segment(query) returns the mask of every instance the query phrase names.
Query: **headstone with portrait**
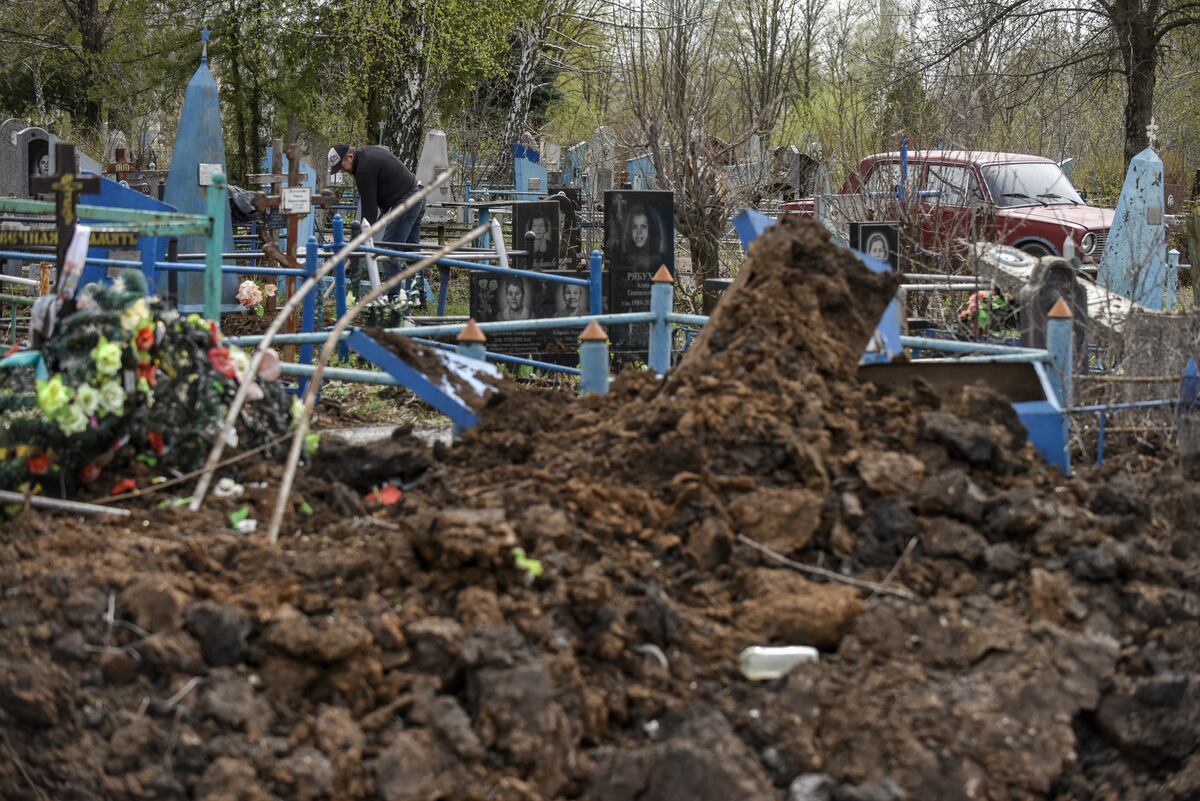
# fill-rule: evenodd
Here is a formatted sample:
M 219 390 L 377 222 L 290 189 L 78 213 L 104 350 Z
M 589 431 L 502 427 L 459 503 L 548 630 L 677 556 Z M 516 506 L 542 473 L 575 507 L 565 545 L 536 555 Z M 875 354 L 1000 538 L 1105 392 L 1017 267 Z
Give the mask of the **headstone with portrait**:
M 559 236 L 560 226 L 559 217 L 560 205 L 555 199 L 546 201 L 513 203 L 513 236 L 512 249 L 524 251 L 528 247 L 531 252 L 524 260 L 519 260 L 517 266 L 537 270 L 557 269 L 559 265 Z M 532 242 L 527 245 L 527 233 L 533 233 Z
M 470 288 L 470 315 L 478 322 L 504 322 L 534 319 L 539 316 L 541 282 L 527 277 L 503 275 L 485 272 L 472 272 Z M 488 333 L 488 349 L 513 355 L 530 355 L 543 351 L 545 336 L 543 331 L 517 331 Z
M 470 315 L 480 323 L 526 320 L 530 319 L 580 316 L 588 314 L 589 294 L 587 286 L 546 281 L 517 276 L 503 276 L 493 273 L 471 272 Z M 492 332 L 488 334 L 488 349 L 496 352 L 537 358 L 555 363 L 574 364 L 577 356 L 579 329 L 565 328 L 535 331 Z M 588 274 L 582 271 L 548 271 L 557 275 L 587 280 Z
M 547 318 L 587 316 L 589 308 L 589 292 L 586 286 L 553 282 L 536 282 L 541 284 L 540 304 L 537 316 Z M 542 360 L 558 364 L 575 365 L 578 360 L 578 339 L 581 329 L 577 328 L 546 330 L 539 356 Z M 561 270 L 555 271 L 556 275 L 584 279 L 589 278 L 586 271 Z
M 675 273 L 673 191 L 625 191 L 604 192 L 604 251 L 605 269 L 609 276 L 608 313 L 644 312 L 650 310 L 650 295 L 653 274 L 664 264 L 671 273 Z M 649 332 L 647 325 L 613 326 L 610 332 L 614 351 L 645 351 L 648 346 Z
M 867 221 L 863 222 L 852 221 L 848 223 L 849 241 L 851 247 L 882 262 L 889 264 L 894 272 L 899 269 L 899 256 L 900 224 L 896 222 Z

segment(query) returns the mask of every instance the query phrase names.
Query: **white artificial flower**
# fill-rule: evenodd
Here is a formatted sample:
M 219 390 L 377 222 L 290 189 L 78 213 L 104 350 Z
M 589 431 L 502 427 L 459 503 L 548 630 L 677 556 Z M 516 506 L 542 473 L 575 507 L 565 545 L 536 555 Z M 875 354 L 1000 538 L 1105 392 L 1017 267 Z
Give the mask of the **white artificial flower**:
M 84 385 L 79 387 L 76 393 L 76 401 L 85 414 L 90 417 L 95 414 L 100 402 L 100 394 L 98 390 L 90 385 Z
M 124 415 L 124 403 L 126 399 L 126 394 L 123 388 L 114 380 L 110 380 L 99 389 L 99 408 L 101 412 L 118 416 Z
M 78 403 L 72 403 L 61 411 L 57 421 L 60 428 L 65 434 L 71 435 L 84 431 L 88 427 L 89 421 L 89 417 L 80 406 Z

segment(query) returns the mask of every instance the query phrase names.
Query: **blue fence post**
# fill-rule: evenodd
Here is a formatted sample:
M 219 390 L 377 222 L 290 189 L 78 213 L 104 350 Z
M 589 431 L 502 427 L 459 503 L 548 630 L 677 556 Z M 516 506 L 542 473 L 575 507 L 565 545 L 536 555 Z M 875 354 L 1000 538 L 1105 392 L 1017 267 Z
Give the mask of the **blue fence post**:
M 346 294 L 346 282 L 345 259 L 338 262 L 335 268 L 335 306 L 337 319 L 341 319 L 345 314 L 347 309 Z M 332 222 L 333 245 L 335 252 L 341 250 L 345 243 L 344 236 L 344 221 L 340 213 L 334 215 Z M 348 347 L 342 343 L 339 347 L 339 358 L 344 361 L 348 360 Z
M 1068 304 L 1060 297 L 1048 314 L 1046 340 L 1052 360 L 1055 389 L 1064 412 L 1072 405 L 1073 341 L 1074 333 L 1073 316 Z
M 462 356 L 479 361 L 486 361 L 486 336 L 478 326 L 474 318 L 470 318 L 464 328 L 456 337 L 458 344 L 456 351 Z
M 584 330 L 580 337 L 579 361 L 581 373 L 580 389 L 581 393 L 597 393 L 602 394 L 608 392 L 609 376 L 609 358 L 608 335 L 594 319 Z
M 589 260 L 588 294 L 589 314 L 598 315 L 602 313 L 603 306 L 602 259 L 600 250 L 593 250 Z
M 482 362 L 486 362 L 486 336 L 478 326 L 474 318 L 470 318 L 464 328 L 456 337 L 457 345 L 457 352 L 462 356 Z M 452 428 L 452 437 L 457 438 L 466 430 L 456 422 Z
M 451 273 L 450 267 L 439 263 L 438 265 L 439 279 L 439 285 L 437 307 L 437 316 L 445 316 L 445 308 L 448 297 L 448 293 Z M 444 224 L 437 225 L 438 237 L 438 244 L 440 250 L 446 243 L 446 229 Z
M 178 272 L 174 270 L 167 271 L 167 295 L 169 302 L 172 306 L 178 306 L 179 293 L 178 292 Z M 168 240 L 167 257 L 167 261 L 174 262 L 178 260 L 179 248 L 179 241 L 178 237 L 172 237 Z
M 302 320 L 302 333 L 314 333 L 316 301 L 319 295 L 318 287 L 314 289 L 305 296 L 303 303 Z M 311 279 L 317 271 L 318 259 L 318 246 L 315 237 L 310 237 L 307 243 L 305 258 L 305 270 L 307 279 Z M 300 363 L 311 364 L 313 359 L 313 344 L 302 344 L 300 351 Z
M 648 363 L 651 369 L 659 376 L 664 375 L 670 367 L 671 346 L 670 325 L 667 319 L 673 308 L 673 277 L 664 264 L 652 278 L 650 310 L 655 316 L 655 320 L 651 323 L 649 342 Z
M 141 270 L 145 278 L 149 294 L 159 295 L 160 275 L 156 267 L 157 255 L 157 248 L 153 245 L 154 240 L 146 239 L 141 243 Z
M 207 238 L 204 277 L 204 300 L 205 318 L 219 323 L 221 310 L 222 262 L 222 255 L 224 239 L 224 223 L 228 210 L 227 187 L 226 179 L 220 172 L 213 176 L 212 184 L 206 188 L 206 211 L 210 224 L 210 230 Z

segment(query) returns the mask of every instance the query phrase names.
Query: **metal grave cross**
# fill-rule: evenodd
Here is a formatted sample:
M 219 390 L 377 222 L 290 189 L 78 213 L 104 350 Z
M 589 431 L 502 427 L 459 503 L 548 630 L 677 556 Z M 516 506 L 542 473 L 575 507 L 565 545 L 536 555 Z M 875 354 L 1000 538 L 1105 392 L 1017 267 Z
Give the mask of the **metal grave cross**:
M 78 220 L 77 209 L 80 194 L 98 194 L 101 188 L 100 177 L 83 177 L 75 174 L 75 147 L 66 143 L 57 143 L 55 151 L 57 173 L 53 175 L 33 177 L 30 189 L 37 194 L 55 193 L 55 213 L 58 239 L 57 246 L 57 265 L 61 282 L 64 273 L 65 255 L 73 237 Z

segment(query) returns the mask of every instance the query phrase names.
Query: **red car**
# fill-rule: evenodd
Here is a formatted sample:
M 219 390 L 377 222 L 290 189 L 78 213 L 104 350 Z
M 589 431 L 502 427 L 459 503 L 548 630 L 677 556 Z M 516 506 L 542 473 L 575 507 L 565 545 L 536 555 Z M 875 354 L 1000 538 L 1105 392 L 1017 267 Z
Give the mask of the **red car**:
M 1066 237 L 1073 238 L 1077 254 L 1085 262 L 1099 263 L 1114 216 L 1114 210 L 1087 206 L 1056 162 L 1039 156 L 1005 153 L 937 150 L 910 152 L 905 190 L 911 205 L 914 190 L 918 192 L 922 247 L 937 253 L 951 248 L 958 239 L 990 241 L 1013 246 L 1033 255 L 1061 255 Z M 855 199 L 855 208 L 841 210 L 846 219 L 895 219 L 899 211 L 896 198 L 901 176 L 901 153 L 874 154 L 864 159 L 847 180 L 840 195 Z M 784 205 L 786 211 L 807 216 L 812 214 L 813 200 L 804 200 Z

